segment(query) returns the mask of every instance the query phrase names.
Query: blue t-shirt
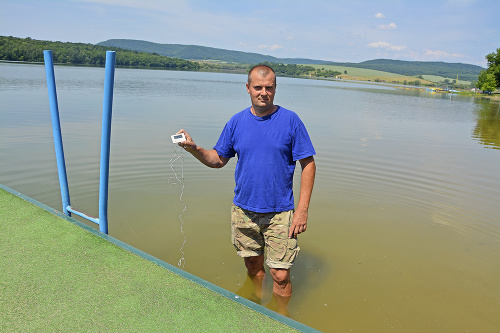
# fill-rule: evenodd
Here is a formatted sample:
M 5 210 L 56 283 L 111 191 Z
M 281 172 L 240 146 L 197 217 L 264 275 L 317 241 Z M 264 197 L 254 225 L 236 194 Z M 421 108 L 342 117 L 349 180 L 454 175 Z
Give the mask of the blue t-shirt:
M 294 112 L 278 106 L 277 110 L 269 116 L 259 117 L 252 114 L 250 107 L 234 115 L 226 124 L 217 143 L 214 148 L 220 156 L 230 158 L 237 155 L 238 159 L 235 171 L 235 195 L 233 203 L 242 208 L 259 213 L 288 211 L 294 208 L 293 185 L 293 174 L 295 169 L 296 161 L 314 155 L 315 151 L 304 124 Z

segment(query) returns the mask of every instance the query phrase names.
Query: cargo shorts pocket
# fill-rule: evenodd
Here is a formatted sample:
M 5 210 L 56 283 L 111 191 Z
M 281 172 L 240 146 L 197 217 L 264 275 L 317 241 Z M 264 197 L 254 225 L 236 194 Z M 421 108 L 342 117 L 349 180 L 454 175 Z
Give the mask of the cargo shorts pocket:
M 286 262 L 292 264 L 295 260 L 300 250 L 300 248 L 298 245 L 297 239 L 296 238 L 292 238 L 287 240 L 287 247 L 285 252 L 281 260 L 281 261 Z
M 233 205 L 231 212 L 231 226 L 232 232 L 231 237 L 232 243 L 237 251 L 238 255 L 244 257 L 261 255 L 264 251 L 264 240 L 260 232 L 259 226 L 255 223 L 252 220 L 240 207 Z
M 287 239 L 278 246 L 273 246 L 269 247 L 268 255 L 266 263 L 270 268 L 283 269 L 289 269 L 293 265 L 296 258 L 301 248 L 298 245 L 297 239 Z

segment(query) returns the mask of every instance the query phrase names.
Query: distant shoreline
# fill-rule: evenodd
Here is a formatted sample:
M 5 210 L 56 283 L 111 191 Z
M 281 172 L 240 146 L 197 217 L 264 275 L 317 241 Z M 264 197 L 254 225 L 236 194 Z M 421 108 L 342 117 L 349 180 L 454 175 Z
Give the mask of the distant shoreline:
M 364 80 L 358 79 L 354 80 L 346 79 L 328 78 L 305 76 L 296 76 L 278 75 L 278 77 L 286 77 L 302 79 L 306 79 L 328 81 L 337 81 L 370 85 L 380 85 L 398 88 L 406 88 L 422 90 L 426 90 L 426 88 L 421 86 L 406 85 L 393 83 L 381 82 L 376 82 L 368 80 Z M 215 70 L 211 70 L 203 69 L 199 70 L 159 68 L 158 67 L 134 66 L 116 66 L 116 68 L 131 69 L 161 70 L 174 71 L 206 72 L 214 73 L 237 74 L 246 74 L 246 71 L 238 70 L 227 70 L 223 69 Z M 59 66 L 82 67 L 86 67 L 105 68 L 101 65 L 61 63 L 55 63 L 53 64 Z M 500 94 L 494 94 L 490 95 L 482 94 L 472 94 L 471 98 L 482 98 L 496 100 L 500 100 Z M 0 63 L 17 64 L 23 64 L 44 65 L 44 62 L 14 61 L 4 60 L 0 60 Z M 468 90 L 463 90 L 464 92 L 468 92 Z

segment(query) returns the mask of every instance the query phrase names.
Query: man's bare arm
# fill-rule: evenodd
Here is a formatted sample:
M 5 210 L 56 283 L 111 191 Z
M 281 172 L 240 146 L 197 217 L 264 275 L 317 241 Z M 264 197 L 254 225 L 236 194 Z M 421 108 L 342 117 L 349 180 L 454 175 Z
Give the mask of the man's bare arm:
M 293 220 L 292 225 L 289 232 L 289 238 L 295 238 L 299 234 L 303 232 L 307 229 L 308 210 L 315 179 L 316 167 L 314 159 L 315 157 L 311 156 L 300 160 L 300 163 L 302 168 L 300 192 L 299 201 L 297 207 L 295 211 Z
M 185 133 L 186 141 L 177 144 L 182 147 L 196 158 L 202 163 L 207 166 L 211 168 L 221 168 L 227 164 L 230 159 L 219 155 L 215 149 L 207 150 L 203 148 L 196 145 L 189 134 L 182 128 L 178 133 Z

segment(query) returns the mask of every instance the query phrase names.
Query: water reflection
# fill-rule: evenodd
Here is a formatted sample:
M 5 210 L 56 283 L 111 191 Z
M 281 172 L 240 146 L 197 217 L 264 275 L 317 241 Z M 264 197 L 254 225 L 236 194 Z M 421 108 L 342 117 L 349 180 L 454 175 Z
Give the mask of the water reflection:
M 500 103 L 496 103 L 488 100 L 479 100 L 475 107 L 474 113 L 477 115 L 477 123 L 473 131 L 473 138 L 477 140 L 487 148 L 500 149 Z

